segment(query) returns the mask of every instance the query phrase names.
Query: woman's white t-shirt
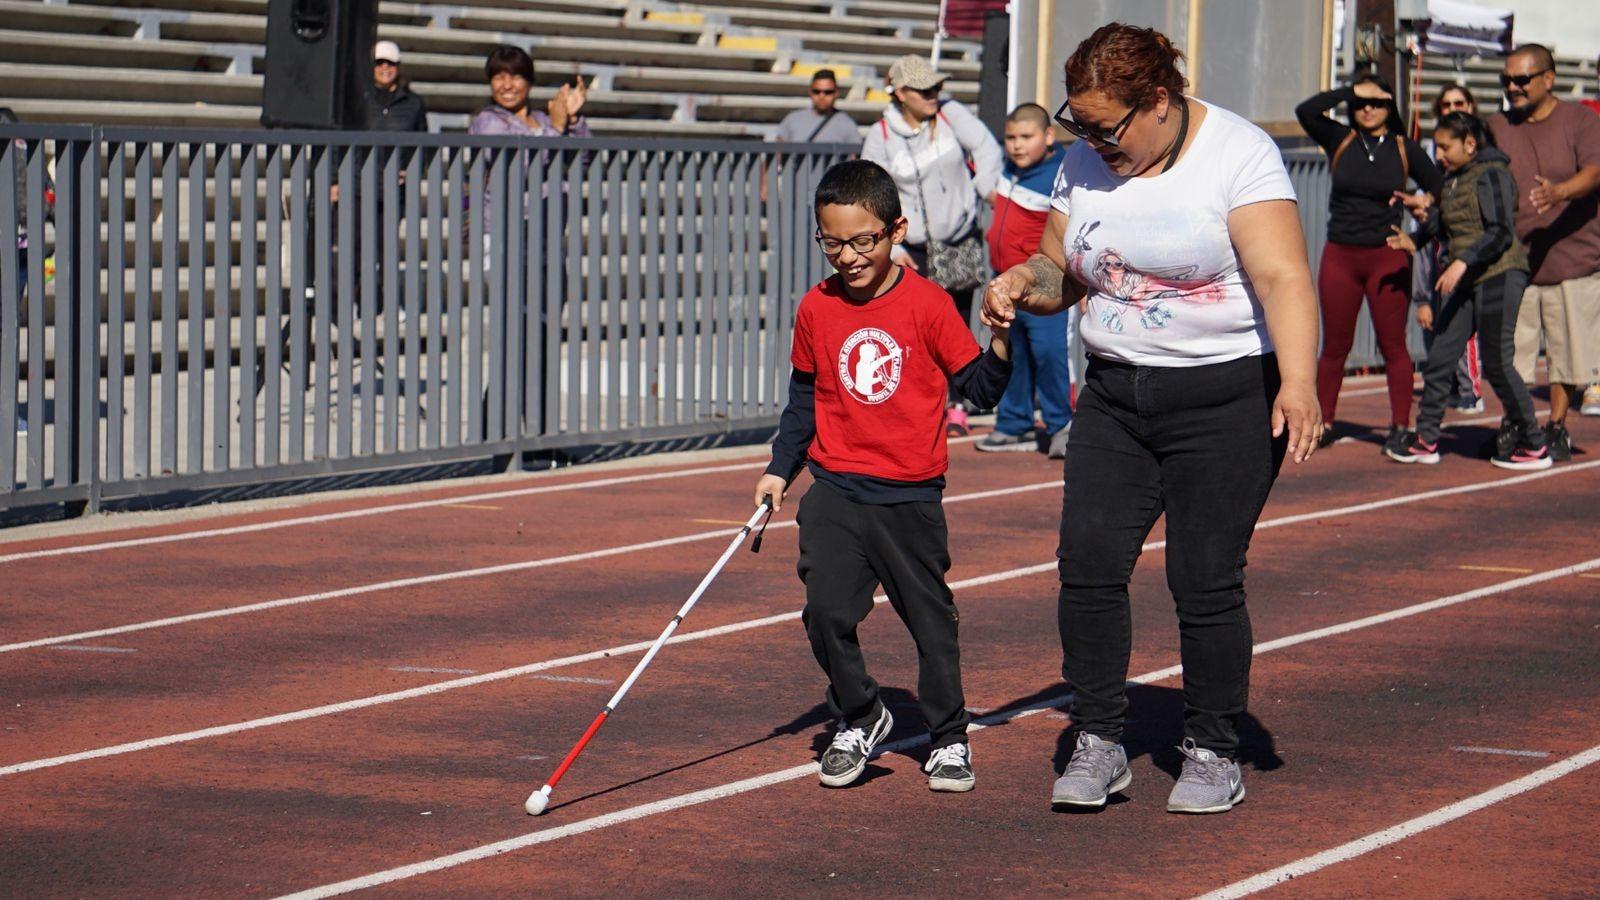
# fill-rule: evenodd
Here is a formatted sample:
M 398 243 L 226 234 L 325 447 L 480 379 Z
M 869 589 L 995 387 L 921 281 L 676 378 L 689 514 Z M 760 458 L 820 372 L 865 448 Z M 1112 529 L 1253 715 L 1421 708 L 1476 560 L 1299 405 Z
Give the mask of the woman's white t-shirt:
M 1277 146 L 1264 131 L 1233 113 L 1189 97 L 1208 111 L 1189 149 L 1170 170 L 1152 177 L 1126 178 L 1113 174 L 1085 140 L 1069 146 L 1056 180 L 1051 207 L 1070 216 L 1064 246 L 1068 274 L 1087 286 L 1087 308 L 1079 326 L 1083 341 L 1090 354 L 1135 365 L 1182 367 L 1224 362 L 1272 351 L 1262 308 L 1230 238 L 1227 222 L 1230 211 L 1256 202 L 1297 199 Z

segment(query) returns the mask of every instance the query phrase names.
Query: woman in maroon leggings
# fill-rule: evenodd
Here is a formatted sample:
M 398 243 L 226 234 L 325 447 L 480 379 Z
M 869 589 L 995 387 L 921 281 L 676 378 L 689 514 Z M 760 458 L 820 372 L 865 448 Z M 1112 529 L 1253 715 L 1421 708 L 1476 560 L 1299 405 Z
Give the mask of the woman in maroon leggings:
M 1318 289 L 1322 312 L 1323 346 L 1318 360 L 1317 387 L 1324 422 L 1332 423 L 1362 301 L 1366 298 L 1386 369 L 1391 421 L 1385 447 L 1403 442 L 1410 419 L 1413 365 L 1406 343 L 1411 277 L 1411 256 L 1387 245 L 1387 238 L 1400 228 L 1403 208 L 1391 202 L 1395 190 L 1406 190 L 1409 181 L 1437 197 L 1442 178 L 1428 154 L 1401 134 L 1389 85 L 1376 75 L 1360 75 L 1351 86 L 1320 93 L 1299 105 L 1295 111 L 1302 127 L 1330 156 L 1331 184 L 1328 232 L 1318 277 Z M 1349 125 L 1340 123 L 1325 114 L 1342 102 L 1349 106 Z M 1332 428 L 1324 433 L 1324 444 L 1332 441 Z

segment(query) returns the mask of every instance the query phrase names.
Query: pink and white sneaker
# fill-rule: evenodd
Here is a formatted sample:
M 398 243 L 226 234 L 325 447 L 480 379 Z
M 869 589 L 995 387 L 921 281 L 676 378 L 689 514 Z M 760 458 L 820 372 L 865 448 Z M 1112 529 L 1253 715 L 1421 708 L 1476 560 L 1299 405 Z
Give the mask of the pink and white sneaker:
M 970 432 L 967 411 L 958 403 L 948 409 L 947 435 L 956 437 L 967 436 Z
M 1389 446 L 1384 449 L 1385 455 L 1397 462 L 1409 464 L 1419 463 L 1428 465 L 1437 464 L 1440 460 L 1436 442 L 1430 444 L 1424 443 L 1416 433 L 1412 432 L 1407 436 L 1407 440 L 1397 447 Z

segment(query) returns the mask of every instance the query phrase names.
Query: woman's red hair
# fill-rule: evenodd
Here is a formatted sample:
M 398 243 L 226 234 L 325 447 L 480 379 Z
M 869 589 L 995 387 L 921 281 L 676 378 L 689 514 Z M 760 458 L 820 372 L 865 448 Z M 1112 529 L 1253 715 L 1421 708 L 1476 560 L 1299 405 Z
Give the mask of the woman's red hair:
M 1100 90 L 1129 108 L 1146 107 L 1156 102 L 1156 88 L 1166 88 L 1170 96 L 1180 95 L 1186 87 L 1186 80 L 1177 65 L 1184 57 L 1163 34 L 1153 29 L 1141 28 L 1120 23 L 1110 23 L 1098 29 L 1075 49 L 1065 65 L 1065 77 L 1068 96 L 1074 96 Z

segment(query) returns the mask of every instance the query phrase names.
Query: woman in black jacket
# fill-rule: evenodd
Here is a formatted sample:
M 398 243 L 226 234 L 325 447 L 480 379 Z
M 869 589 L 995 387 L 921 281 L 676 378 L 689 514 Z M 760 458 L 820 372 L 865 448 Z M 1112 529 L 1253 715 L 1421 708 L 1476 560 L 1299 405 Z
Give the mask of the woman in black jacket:
M 1409 424 L 1413 365 L 1405 342 L 1412 268 L 1409 255 L 1388 245 L 1387 240 L 1400 226 L 1403 209 L 1391 199 L 1410 182 L 1437 197 L 1442 178 L 1427 153 L 1402 135 L 1389 84 L 1374 74 L 1360 75 L 1351 86 L 1320 93 L 1297 106 L 1296 115 L 1303 129 L 1329 154 L 1331 175 L 1328 233 L 1317 281 L 1322 312 L 1323 346 L 1318 362 L 1317 386 L 1324 422 L 1332 423 L 1363 296 L 1367 301 L 1386 369 L 1392 422 L 1385 447 L 1401 447 Z M 1325 114 L 1341 102 L 1349 107 L 1349 125 L 1330 118 Z M 1331 429 L 1324 434 L 1324 442 L 1331 442 Z

